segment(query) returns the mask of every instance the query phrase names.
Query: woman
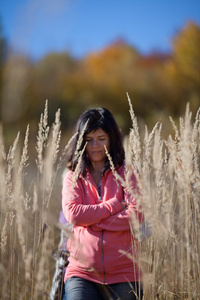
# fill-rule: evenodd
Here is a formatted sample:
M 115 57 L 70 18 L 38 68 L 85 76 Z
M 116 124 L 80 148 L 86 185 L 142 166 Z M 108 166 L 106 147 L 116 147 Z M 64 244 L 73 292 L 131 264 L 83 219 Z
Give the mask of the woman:
M 137 210 L 137 205 L 132 192 L 128 192 L 116 178 L 110 168 L 110 161 L 106 154 L 106 148 L 112 160 L 116 171 L 124 180 L 125 176 L 125 167 L 124 162 L 125 156 L 123 147 L 121 134 L 117 125 L 110 111 L 104 108 L 93 108 L 82 114 L 77 123 L 76 129 L 77 135 L 72 148 L 71 154 L 68 160 L 68 171 L 63 181 L 62 202 L 63 211 L 66 219 L 73 225 L 72 234 L 67 243 L 67 248 L 70 252 L 69 263 L 65 273 L 65 290 L 63 299 L 71 300 L 94 299 L 98 300 L 103 299 L 137 299 L 142 298 L 141 276 L 141 272 L 137 264 L 137 253 L 138 241 L 131 235 L 130 228 L 130 218 L 134 215 L 141 225 L 143 218 L 142 212 Z M 131 175 L 131 191 L 137 192 L 136 180 L 134 174 Z

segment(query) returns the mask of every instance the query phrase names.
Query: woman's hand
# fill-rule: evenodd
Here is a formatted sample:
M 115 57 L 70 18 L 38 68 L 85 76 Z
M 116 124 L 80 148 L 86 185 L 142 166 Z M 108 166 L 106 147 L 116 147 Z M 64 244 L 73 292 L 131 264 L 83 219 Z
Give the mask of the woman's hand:
M 120 202 L 122 209 L 123 210 L 125 210 L 127 207 L 127 205 L 124 199 Z

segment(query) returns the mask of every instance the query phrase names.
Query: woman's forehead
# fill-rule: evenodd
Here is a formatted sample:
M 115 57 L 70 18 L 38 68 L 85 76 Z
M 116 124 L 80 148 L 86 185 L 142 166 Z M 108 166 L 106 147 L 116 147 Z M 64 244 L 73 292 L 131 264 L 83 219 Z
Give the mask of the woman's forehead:
M 106 135 L 107 137 L 108 133 L 107 133 L 101 128 L 100 128 L 98 129 L 97 129 L 88 133 L 87 132 L 85 136 L 87 137 L 90 136 L 105 136 Z

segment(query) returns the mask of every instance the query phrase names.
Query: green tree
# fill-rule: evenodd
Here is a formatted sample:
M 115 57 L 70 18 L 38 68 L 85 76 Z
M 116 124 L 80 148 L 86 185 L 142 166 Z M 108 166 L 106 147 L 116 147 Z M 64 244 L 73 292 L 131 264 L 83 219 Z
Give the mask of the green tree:
M 166 81 L 168 82 L 169 90 L 171 90 L 171 104 L 176 108 L 176 112 L 179 113 L 181 108 L 180 107 L 184 108 L 186 102 L 190 101 L 191 105 L 191 110 L 197 111 L 200 101 L 200 39 L 200 26 L 193 22 L 188 22 L 184 28 L 175 36 L 172 42 L 172 53 L 171 58 L 166 65 L 165 72 L 166 70 Z
M 185 28 L 178 33 L 175 37 L 173 41 L 173 61 L 176 69 L 177 75 L 185 82 L 183 83 L 192 87 L 200 87 L 200 50 L 199 52 L 200 46 L 200 26 L 193 22 L 188 22 Z
M 27 111 L 28 118 L 35 119 L 39 114 L 47 98 L 49 102 L 49 116 L 52 122 L 54 118 L 54 114 L 57 109 L 61 108 L 63 114 L 65 111 L 65 105 L 63 104 L 65 100 L 63 94 L 65 87 L 66 78 L 71 74 L 76 65 L 76 61 L 67 53 L 50 53 L 34 64 L 31 69 L 29 76 L 29 84 L 26 90 L 24 97 L 26 100 L 27 98 L 29 103 Z

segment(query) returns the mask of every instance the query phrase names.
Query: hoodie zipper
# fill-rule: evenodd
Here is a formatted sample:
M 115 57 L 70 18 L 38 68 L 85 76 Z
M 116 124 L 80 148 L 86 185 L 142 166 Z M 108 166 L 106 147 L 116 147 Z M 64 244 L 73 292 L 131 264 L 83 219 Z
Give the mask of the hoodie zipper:
M 104 252 L 104 248 L 103 241 L 104 230 L 102 230 L 102 238 L 101 242 L 102 250 L 102 260 L 103 272 L 104 278 L 103 283 L 105 284 L 106 275 L 105 268 Z
M 103 242 L 104 230 L 102 230 L 101 241 L 102 255 L 102 259 L 103 275 L 103 282 L 105 285 L 106 279 L 105 265 L 104 252 L 104 247 Z M 90 179 L 90 183 L 92 184 L 96 191 L 98 196 L 99 196 L 98 188 L 97 185 L 92 183 Z M 102 179 L 101 182 L 101 196 L 99 198 L 100 202 L 102 198 L 101 199 L 102 193 Z M 93 178 L 92 179 L 94 182 Z

